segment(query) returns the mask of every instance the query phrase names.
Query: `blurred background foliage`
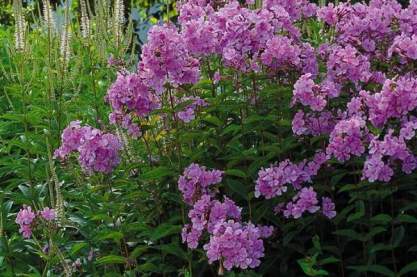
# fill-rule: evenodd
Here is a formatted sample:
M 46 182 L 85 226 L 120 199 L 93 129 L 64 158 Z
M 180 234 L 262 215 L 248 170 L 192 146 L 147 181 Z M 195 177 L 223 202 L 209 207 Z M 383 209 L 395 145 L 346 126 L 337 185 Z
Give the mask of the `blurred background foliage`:
M 151 22 L 154 23 L 162 19 L 167 19 L 168 15 L 171 18 L 176 15 L 176 11 L 175 7 L 177 1 L 173 0 L 133 0 L 129 1 L 125 1 L 125 10 L 126 16 L 131 15 L 135 21 L 145 18 Z M 12 25 L 14 21 L 12 14 L 13 12 L 13 0 L 1 0 L 0 5 L 0 24 L 5 25 Z M 23 7 L 33 7 L 35 16 L 39 16 L 42 9 L 42 0 L 23 0 Z M 80 10 L 79 0 L 71 0 L 71 6 L 74 12 Z M 52 0 L 51 3 L 54 8 L 62 5 L 62 1 L 56 0 Z M 91 10 L 94 11 L 95 5 L 97 1 L 93 0 L 88 1 Z M 110 3 L 115 1 L 109 1 Z

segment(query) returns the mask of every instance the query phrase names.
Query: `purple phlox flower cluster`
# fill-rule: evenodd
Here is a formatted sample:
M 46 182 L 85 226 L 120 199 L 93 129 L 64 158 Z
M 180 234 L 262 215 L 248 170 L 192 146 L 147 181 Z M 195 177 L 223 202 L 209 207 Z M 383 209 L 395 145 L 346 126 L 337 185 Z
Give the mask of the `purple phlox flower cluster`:
M 307 43 L 299 43 L 300 32 L 293 24 L 292 20 L 286 8 L 292 9 L 297 6 L 290 3 L 285 3 L 269 5 L 261 9 L 254 10 L 243 7 L 236 1 L 231 1 L 216 11 L 189 3 L 181 5 L 180 11 L 184 16 L 180 15 L 181 29 L 181 34 L 189 52 L 199 57 L 214 54 L 220 54 L 225 65 L 232 67 L 244 72 L 251 70 L 260 71 L 260 63 L 275 69 L 285 66 L 297 67 L 307 72 L 317 73 L 317 63 L 314 53 L 314 49 Z M 288 32 L 289 37 L 275 34 L 280 31 Z
M 215 261 L 221 261 L 224 267 L 228 270 L 230 270 L 234 267 L 243 269 L 259 267 L 260 263 L 260 259 L 264 256 L 264 247 L 262 239 L 271 234 L 271 232 L 265 232 L 265 229 L 262 229 L 250 223 L 244 224 L 231 220 L 219 222 L 215 227 L 208 243 L 204 245 L 204 248 L 207 252 L 209 263 L 213 263 Z
M 46 207 L 41 211 L 39 213 L 43 219 L 45 219 L 47 221 L 52 221 L 56 219 L 56 212 L 55 210 L 48 207 Z
M 213 194 L 210 192 L 210 188 L 212 185 L 219 184 L 222 180 L 223 172 L 219 170 L 207 170 L 206 167 L 197 165 L 193 163 L 186 168 L 183 173 L 180 177 L 178 183 L 178 187 L 182 194 L 184 202 L 191 205 L 199 199 L 202 195 L 209 194 Z
M 301 217 L 304 212 L 315 213 L 321 208 L 318 204 L 317 194 L 312 187 L 304 187 L 293 197 L 292 201 L 288 202 L 284 211 L 283 212 L 284 216 L 288 218 L 292 217 L 296 219 Z
M 54 156 L 64 160 L 71 152 L 77 151 L 79 155 L 78 160 L 84 171 L 88 173 L 99 172 L 108 173 L 112 171 L 114 167 L 118 165 L 120 161 L 119 152 L 122 147 L 122 145 L 118 137 L 112 134 L 103 132 L 89 126 L 81 126 L 79 121 L 75 121 L 70 123 L 68 127 L 63 131 L 61 145 L 55 152 Z
M 339 6 L 334 7 L 336 6 L 332 3 L 330 3 L 326 6 L 322 7 L 317 10 L 317 16 L 327 24 L 333 26 L 338 22 L 339 16 L 339 12 L 338 10 Z
M 408 7 L 407 8 L 402 10 L 399 16 L 400 24 L 401 31 L 406 34 L 417 34 L 417 0 L 411 0 Z
M 318 61 L 316 55 L 316 50 L 308 43 L 303 43 L 301 47 L 302 50 L 300 56 L 302 68 L 302 73 L 306 74 L 310 72 L 313 76 L 317 76 L 319 71 L 318 65 Z
M 342 82 L 349 81 L 356 83 L 360 81 L 367 82 L 371 76 L 370 69 L 370 63 L 367 57 L 359 53 L 355 47 L 348 45 L 344 47 L 340 46 L 336 46 L 332 48 L 327 61 L 327 74 L 330 79 L 340 83 Z
M 287 182 L 285 182 L 283 174 L 283 169 L 288 162 L 280 162 L 280 165 L 276 167 L 272 167 L 260 170 L 258 173 L 258 177 L 255 188 L 255 196 L 258 197 L 262 194 L 267 199 L 277 196 L 281 195 L 287 191 L 287 185 L 286 187 Z
M 82 127 L 80 121 L 72 121 L 64 130 L 61 135 L 62 144 L 61 144 L 60 148 L 59 148 L 55 150 L 54 157 L 57 157 L 61 159 L 65 159 L 69 154 L 71 152 L 77 150 L 80 145 L 81 145 L 86 127 Z
M 305 167 L 304 168 L 305 171 L 309 177 L 308 181 L 312 181 L 311 180 L 312 177 L 317 175 L 322 166 L 328 161 L 328 158 L 326 154 L 322 151 L 317 151 L 315 155 L 313 157 L 311 161 L 307 162 Z
M 201 198 L 195 202 L 191 210 L 189 211 L 188 216 L 192 224 L 186 224 L 182 231 L 182 241 L 187 244 L 189 248 L 193 249 L 197 248 L 201 237 L 204 231 L 207 227 L 209 214 L 212 203 L 212 199 L 210 195 L 205 194 L 201 196 Z
M 279 35 L 273 37 L 267 41 L 265 49 L 260 57 L 262 64 L 272 69 L 288 70 L 294 68 L 300 70 L 304 73 L 309 73 L 316 75 L 318 71 L 318 66 L 314 48 L 308 43 L 298 44 L 291 38 Z
M 352 97 L 350 101 L 347 105 L 347 112 L 348 116 L 352 117 L 355 116 L 362 117 L 364 114 L 364 110 L 363 112 L 364 106 L 364 98 L 362 97 Z M 361 90 L 360 95 L 363 95 L 367 93 L 366 91 L 362 91 Z
M 342 3 L 336 6 L 330 3 L 326 6 L 319 9 L 317 13 L 318 17 L 328 24 L 335 27 L 336 30 L 337 42 L 341 44 L 351 44 L 368 53 L 378 54 L 377 43 L 383 40 L 392 39 L 392 26 L 400 14 L 401 8 L 397 1 L 374 0 L 368 5 L 360 3 L 352 5 L 349 3 Z
M 388 55 L 389 59 L 391 57 L 393 53 L 398 53 L 400 56 L 404 61 L 402 62 L 406 62 L 408 58 L 409 59 L 414 61 L 417 60 L 417 34 L 410 36 L 402 34 L 403 35 L 398 36 L 395 38 L 393 43 L 389 49 L 388 51 Z
M 219 43 L 217 51 L 221 55 L 225 65 L 233 67 L 244 72 L 248 71 L 252 69 L 256 71 L 259 70 L 258 58 L 260 50 L 264 48 L 267 41 L 273 37 L 275 28 L 271 22 L 274 15 L 271 12 L 257 13 L 249 9 L 241 7 L 237 1 L 232 1 L 214 15 L 211 20 L 215 27 Z
M 240 221 L 241 217 L 241 211 L 242 209 L 235 204 L 235 202 L 225 196 L 223 202 L 216 200 L 212 202 L 211 210 L 210 211 L 209 220 L 207 228 L 208 232 L 212 233 L 215 227 L 218 222 L 225 221 L 228 219 L 233 219 L 239 221 Z
M 32 230 L 31 226 L 36 217 L 36 216 L 35 212 L 33 212 L 31 207 L 29 206 L 23 206 L 23 207 L 18 213 L 15 221 L 20 227 L 19 231 L 25 239 L 26 238 L 30 238 L 32 234 Z
M 280 203 L 273 209 L 276 214 L 282 213 L 286 218 L 300 218 L 305 212 L 314 213 L 321 209 L 318 203 L 317 194 L 312 187 L 302 187 L 301 184 L 307 182 L 311 182 L 312 177 L 316 175 L 322 166 L 327 162 L 328 158 L 324 152 L 317 152 L 311 161 L 303 161 L 298 164 L 294 164 L 287 160 L 283 161 L 277 166 L 273 166 L 269 168 L 260 170 L 258 178 L 255 187 L 255 197 L 263 196 L 268 199 L 281 195 L 287 191 L 287 184 L 292 184 L 293 188 L 296 193 L 292 200 L 286 203 Z M 329 218 L 334 217 L 333 213 L 335 214 L 333 201 L 332 203 L 329 198 L 323 198 L 322 211 L 325 216 Z
M 333 201 L 330 198 L 326 197 L 322 197 L 322 211 L 323 215 L 330 219 L 334 218 L 336 216 L 335 205 Z
M 22 209 L 21 208 L 17 215 L 15 222 L 20 226 L 19 231 L 25 239 L 32 237 L 32 230 L 34 226 L 36 220 L 38 216 L 43 219 L 47 221 L 54 221 L 56 218 L 56 214 L 55 210 L 48 207 L 46 207 L 41 211 L 37 214 L 32 210 L 31 206 L 28 206 L 24 205 Z
M 342 162 L 350 159 L 352 155 L 357 156 L 362 155 L 365 151 L 364 140 L 366 140 L 368 132 L 366 126 L 366 121 L 356 115 L 351 118 L 339 121 L 330 135 L 329 144 L 327 147 L 326 152 L 329 156 L 333 156 Z
M 195 112 L 198 107 L 204 107 L 208 105 L 208 104 L 205 100 L 198 97 L 183 97 L 180 102 L 191 101 L 191 103 L 184 108 L 185 109 L 177 113 L 178 118 L 182 121 L 186 123 L 188 123 L 195 119 Z
M 148 38 L 148 42 L 144 45 L 138 69 L 138 73 L 144 81 L 146 85 L 154 90 L 158 93 L 162 93 L 164 89 L 164 85 L 168 83 L 175 87 L 184 84 L 192 84 L 197 83 L 200 77 L 199 61 L 195 58 L 191 56 L 183 38 L 176 28 L 171 24 L 166 24 L 162 26 L 156 25 L 149 31 Z
M 127 133 L 134 138 L 139 138 L 142 134 L 139 125 L 134 122 L 133 122 L 131 114 L 127 114 L 123 112 L 120 112 L 114 111 L 109 114 L 109 122 L 114 125 L 118 125 L 127 130 Z
M 207 3 L 192 3 L 195 1 L 189 1 L 185 2 L 178 2 L 177 5 L 177 9 L 179 12 L 178 22 L 183 26 L 187 23 L 193 20 L 197 20 L 201 18 L 203 18 L 209 14 L 214 12 L 214 10 L 211 5 L 207 5 Z
M 297 81 L 294 86 L 292 102 L 293 105 L 299 101 L 302 105 L 310 107 L 314 111 L 322 111 L 325 107 L 327 103 L 327 95 L 325 91 L 323 91 L 319 85 L 315 84 L 311 73 L 308 73 L 301 76 Z
M 300 47 L 293 43 L 292 39 L 279 35 L 275 36 L 267 41 L 265 51 L 261 55 L 261 60 L 263 64 L 270 67 L 274 69 L 281 68 L 290 67 L 294 67 L 298 68 L 301 63 L 300 57 L 301 51 Z
M 366 104 L 369 110 L 369 120 L 377 127 L 382 127 L 390 118 L 400 118 L 406 115 L 417 107 L 417 79 L 409 76 L 403 76 L 396 80 L 386 80 L 381 91 L 372 95 L 368 93 L 363 93 L 363 97 L 365 98 Z
M 195 55 L 200 56 L 204 56 L 216 53 L 219 47 L 218 34 L 214 26 L 208 21 L 204 19 L 204 16 L 184 22 L 182 25 L 181 35 L 183 36 L 186 46 L 189 51 Z
M 312 214 L 317 212 L 321 209 L 323 215 L 330 219 L 336 216 L 335 205 L 331 199 L 327 197 L 322 197 L 321 206 L 319 205 L 319 201 L 317 197 L 317 193 L 314 191 L 313 187 L 304 187 L 291 199 L 293 200 L 286 203 L 279 203 L 274 209 L 275 214 L 283 214 L 287 218 L 292 218 L 296 219 L 301 217 L 304 213 L 308 213 Z
M 417 119 L 413 117 L 410 120 L 406 120 L 404 123 L 403 121 L 400 131 L 400 138 L 406 140 L 406 141 L 410 140 L 415 137 L 416 134 L 415 131 L 417 128 Z
M 411 121 L 406 123 L 404 127 L 400 129 L 400 134 L 398 137 L 393 135 L 394 131 L 390 129 L 381 142 L 376 135 L 372 140 L 369 147 L 369 155 L 364 165 L 363 178 L 371 182 L 378 181 L 382 181 L 386 182 L 390 181 L 394 173 L 393 167 L 396 160 L 401 162 L 402 168 L 401 168 L 404 173 L 409 174 L 417 168 L 417 159 L 406 145 L 406 141 L 412 139 L 415 135 L 415 131 L 417 128 L 417 123 Z
M 194 5 L 200 7 L 207 8 L 209 6 L 213 6 L 214 4 L 218 4 L 219 1 L 213 0 L 182 0 L 178 3 L 180 6 L 184 4 L 189 4 Z
M 106 99 L 110 104 L 113 111 L 109 117 L 111 123 L 119 125 L 128 130 L 128 133 L 134 137 L 140 136 L 140 129 L 138 125 L 132 122 L 132 115 L 139 117 L 146 117 L 150 112 L 159 107 L 159 99 L 144 83 L 143 79 L 137 73 L 127 74 L 119 73 L 117 79 L 110 88 L 107 93 Z
M 221 222 L 231 219 L 238 221 L 241 219 L 241 208 L 237 206 L 233 201 L 225 197 L 223 202 L 213 199 L 210 195 L 204 194 L 194 205 L 188 214 L 191 224 L 186 224 L 183 229 L 182 234 L 183 242 L 186 242 L 189 248 L 193 249 L 197 248 L 202 235 L 205 230 L 210 233 L 212 233 L 216 225 Z
M 298 164 L 295 164 L 287 160 L 280 162 L 277 166 L 273 166 L 265 169 L 261 169 L 258 173 L 258 178 L 255 187 L 255 196 L 258 197 L 263 196 L 268 199 L 281 195 L 287 191 L 287 184 L 291 184 L 295 190 L 301 189 L 301 183 L 310 182 L 312 176 L 316 175 L 321 166 L 327 161 L 326 155 L 319 151 L 310 162 L 303 161 Z
M 233 267 L 244 269 L 257 267 L 260 263 L 260 259 L 264 254 L 263 238 L 266 238 L 272 235 L 273 228 L 268 226 L 256 226 L 250 223 L 241 223 L 241 208 L 236 205 L 234 201 L 224 196 L 223 201 L 216 200 L 215 196 L 217 192 L 210 186 L 219 183 L 222 179 L 222 171 L 216 170 L 209 171 L 204 167 L 195 164 L 191 164 L 180 178 L 178 183 L 179 188 L 183 195 L 184 201 L 192 207 L 188 214 L 190 220 L 189 224 L 184 225 L 182 232 L 182 241 L 187 244 L 189 248 L 193 249 L 197 248 L 205 233 L 209 234 L 209 241 L 203 247 L 206 251 L 209 262 L 219 261 L 223 267 L 230 271 Z
M 321 112 L 317 114 L 313 113 L 309 113 L 305 114 L 304 112 L 300 110 L 294 115 L 292 123 L 292 129 L 294 134 L 299 135 L 317 135 L 330 134 L 334 128 L 336 123 L 336 119 L 331 112 L 325 111 Z
M 118 137 L 112 134 L 104 133 L 98 130 L 92 130 L 84 135 L 85 141 L 79 148 L 79 161 L 82 168 L 87 172 L 99 172 L 108 173 L 112 171 L 114 167 L 118 165 L 120 161 L 119 152 L 122 147 L 122 145 Z
M 307 18 L 316 15 L 317 10 L 317 6 L 313 3 L 307 0 L 264 0 L 263 3 L 264 8 L 271 9 L 280 6 L 286 10 L 290 16 L 292 21 L 300 20 L 303 17 Z
M 159 106 L 158 100 L 157 98 L 144 83 L 142 78 L 136 73 L 119 73 L 116 80 L 107 93 L 106 99 L 111 105 L 114 111 L 129 111 L 133 112 L 138 116 L 147 116 L 151 111 Z

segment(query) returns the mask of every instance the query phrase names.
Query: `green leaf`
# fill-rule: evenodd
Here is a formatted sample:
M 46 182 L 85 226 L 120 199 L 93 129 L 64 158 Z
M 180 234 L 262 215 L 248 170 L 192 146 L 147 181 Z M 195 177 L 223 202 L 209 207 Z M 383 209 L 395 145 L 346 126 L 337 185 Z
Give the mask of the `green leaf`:
M 207 115 L 207 116 L 203 118 L 203 120 L 216 126 L 219 127 L 223 125 L 222 121 L 217 117 L 212 115 Z
M 385 266 L 379 265 L 366 265 L 362 266 L 349 266 L 348 268 L 356 271 L 363 272 L 372 272 L 380 274 L 384 276 L 390 276 L 394 277 L 395 275 L 395 273 Z
M 371 228 L 369 232 L 366 234 L 362 240 L 363 241 L 368 241 L 372 239 L 372 238 L 378 234 L 385 232 L 386 232 L 386 228 L 385 228 L 381 226 L 377 226 L 372 228 Z
M 109 239 L 113 239 L 116 243 L 120 241 L 124 236 L 121 232 L 116 231 L 112 231 L 110 232 L 104 232 L 99 234 L 96 239 L 97 241 L 101 241 Z
M 379 243 L 374 245 L 370 248 L 369 253 L 373 254 L 380 251 L 391 251 L 393 249 L 392 245 L 388 244 L 388 245 L 383 243 Z
M 126 258 L 122 256 L 114 255 L 109 255 L 97 259 L 96 264 L 97 265 L 115 264 L 123 264 L 126 262 Z
M 353 240 L 357 240 L 361 241 L 363 238 L 363 236 L 355 231 L 351 229 L 341 229 L 333 232 L 335 235 L 344 236 L 349 238 Z
M 84 242 L 79 242 L 81 243 L 75 243 L 71 248 L 71 255 L 75 255 L 76 254 L 82 249 L 88 246 L 88 243 Z
M 147 251 L 149 247 L 141 245 L 141 246 L 134 247 L 136 248 L 131 252 L 129 257 L 132 259 L 135 259 Z
M 227 188 L 228 188 L 233 192 L 235 193 L 243 199 L 246 200 L 248 199 L 248 193 L 247 186 L 244 184 L 236 180 L 229 179 L 225 181 Z
M 417 218 L 413 216 L 406 214 L 401 214 L 395 219 L 398 221 L 404 223 L 417 223 Z
M 333 256 L 329 257 L 328 257 L 320 260 L 319 263 L 321 265 L 336 263 L 340 261 L 341 260 Z
M 342 193 L 342 192 L 354 190 L 358 189 L 359 186 L 356 184 L 345 184 L 347 185 L 343 185 L 338 191 L 338 193 Z
M 309 276 L 328 276 L 328 272 L 324 270 L 320 269 L 316 269 L 314 268 L 316 265 L 316 261 L 317 253 L 316 255 L 310 258 L 310 257 L 304 258 L 306 259 L 301 259 L 297 260 L 297 262 L 300 266 L 304 273 Z
M 158 267 L 152 263 L 148 262 L 143 264 L 142 264 L 137 267 L 138 269 L 138 270 L 146 272 L 159 272 Z
M 319 252 L 321 252 L 321 249 L 320 240 L 319 236 L 315 235 L 312 239 L 313 245 L 315 249 Z
M 408 264 L 401 269 L 399 273 L 400 276 L 408 273 L 413 271 L 417 271 L 417 261 L 415 261 L 413 262 Z
M 393 234 L 393 240 L 392 238 L 393 243 L 392 243 L 394 247 L 398 247 L 403 239 L 405 234 L 405 230 L 404 226 L 400 226 L 396 228 L 395 227 Z
M 357 220 L 361 218 L 365 215 L 365 208 L 364 201 L 360 201 L 356 202 L 356 212 L 348 216 L 347 221 L 348 222 L 356 221 Z
M 181 226 L 164 223 L 164 224 L 159 225 L 155 230 L 153 230 L 150 236 L 150 237 L 152 241 L 156 241 L 163 238 L 173 234 L 180 233 L 181 228 L 182 230 Z
M 154 248 L 161 250 L 164 254 L 168 254 L 176 256 L 185 260 L 186 262 L 187 260 L 187 255 L 186 253 L 181 247 L 178 243 L 172 243 L 170 244 L 166 244 L 155 246 Z
M 157 180 L 170 175 L 172 174 L 172 170 L 166 167 L 160 167 L 153 169 L 142 174 L 140 178 L 143 180 Z
M 237 169 L 229 169 L 225 171 L 226 176 L 227 175 L 234 176 L 242 178 L 246 178 L 247 177 L 245 173 L 245 172 L 242 171 Z
M 376 223 L 387 224 L 391 222 L 392 218 L 390 215 L 386 214 L 379 214 L 375 216 L 370 219 L 371 221 Z

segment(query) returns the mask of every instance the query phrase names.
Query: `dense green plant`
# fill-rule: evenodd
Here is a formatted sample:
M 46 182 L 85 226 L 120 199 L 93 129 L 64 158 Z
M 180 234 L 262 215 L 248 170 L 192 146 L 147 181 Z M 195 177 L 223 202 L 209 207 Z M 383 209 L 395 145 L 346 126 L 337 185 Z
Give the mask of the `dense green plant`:
M 416 173 L 396 176 L 389 184 L 376 184 L 361 180 L 361 160 L 352 160 L 343 166 L 334 161 L 314 179 L 314 188 L 336 199 L 337 216 L 330 221 L 316 214 L 293 220 L 274 215 L 273 209 L 278 203 L 277 198 L 267 201 L 254 198 L 254 189 L 259 169 L 286 158 L 299 162 L 309 156 L 326 141 L 323 137 L 295 138 L 290 124 L 294 113 L 290 106 L 294 83 L 300 74 L 293 70 L 283 78 L 263 72 L 243 74 L 238 70 L 224 66 L 219 56 L 201 62 L 202 77 L 197 84 L 166 88 L 169 93 L 199 96 L 209 102 L 190 123 L 181 122 L 176 116 L 189 102 L 176 105 L 168 95 L 163 100 L 164 105 L 140 121 L 143 134 L 139 139 L 131 138 L 123 128 L 109 124 L 108 115 L 112 110 L 103 98 L 119 71 L 136 69 L 138 47 L 145 38 L 142 34 L 136 42 L 135 31 L 148 29 L 136 26 L 133 19 L 140 23 L 157 23 L 155 19 L 141 12 L 124 21 L 116 17 L 109 6 L 96 6 L 94 16 L 88 13 L 90 29 L 87 37 L 80 31 L 81 19 L 77 14 L 81 8 L 76 1 L 73 7 L 59 6 L 57 10 L 58 23 L 54 26 L 40 18 L 34 18 L 35 27 L 24 29 L 24 46 L 20 50 L 15 44 L 15 28 L 0 29 L 0 70 L 0 166 L 0 276 L 53 276 L 57 275 L 106 276 L 179 276 L 217 275 L 219 264 L 208 265 L 204 250 L 189 251 L 180 240 L 181 227 L 187 222 L 188 207 L 183 203 L 177 184 L 178 177 L 190 163 L 197 162 L 205 167 L 224 170 L 224 179 L 217 189 L 243 207 L 242 217 L 255 223 L 276 226 L 273 237 L 265 241 L 265 257 L 257 270 L 237 270 L 225 273 L 230 276 L 408 276 L 417 270 L 416 212 L 417 206 Z M 73 158 L 62 164 L 52 158 L 54 150 L 59 147 L 63 129 L 75 119 L 99 129 L 118 134 L 125 144 L 120 165 L 110 174 L 86 174 Z M 39 210 L 48 206 L 57 208 L 58 220 L 56 226 L 29 239 L 22 239 L 15 222 L 16 214 L 24 203 Z M 298 26 L 303 32 L 303 39 L 316 47 L 333 34 L 320 21 L 306 20 Z M 214 68 L 219 69 L 222 78 L 216 82 Z

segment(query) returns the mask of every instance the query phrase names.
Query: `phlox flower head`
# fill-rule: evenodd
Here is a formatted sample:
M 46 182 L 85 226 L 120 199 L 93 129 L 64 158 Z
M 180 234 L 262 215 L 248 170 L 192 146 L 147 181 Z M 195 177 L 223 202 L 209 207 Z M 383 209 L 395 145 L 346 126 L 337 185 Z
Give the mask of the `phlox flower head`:
M 32 230 L 31 226 L 34 221 L 36 217 L 36 216 L 35 212 L 33 212 L 31 207 L 29 206 L 24 206 L 18 213 L 15 221 L 20 227 L 19 231 L 25 239 L 26 238 L 30 238 L 32 234 Z
M 175 87 L 184 84 L 192 84 L 197 83 L 200 77 L 199 62 L 197 59 L 191 56 L 187 48 L 184 40 L 174 25 L 170 24 L 161 25 L 157 25 L 151 28 L 148 35 L 148 42 L 144 45 L 141 57 L 141 61 L 138 67 L 138 73 L 148 87 L 160 94 L 164 91 L 164 85 L 168 83 Z
M 223 265 L 227 270 L 231 270 L 233 268 L 241 268 L 241 269 L 254 268 L 260 265 L 260 260 L 264 255 L 264 246 L 262 238 L 271 234 L 272 233 L 270 229 L 262 229 L 250 223 L 246 224 L 242 224 L 233 220 L 220 222 L 216 225 L 208 243 L 204 245 L 204 249 L 206 250 L 209 263 L 213 263 L 215 261 L 221 261 Z
M 286 209 L 284 211 L 284 216 L 288 218 L 292 217 L 296 219 L 301 217 L 304 212 L 315 213 L 321 208 L 317 205 L 318 203 L 317 194 L 312 187 L 303 187 L 294 197 L 292 202 L 287 203 Z
M 223 172 L 219 170 L 207 170 L 205 166 L 200 166 L 197 164 L 192 164 L 186 168 L 182 176 L 180 176 L 178 183 L 178 187 L 182 194 L 183 198 L 185 202 L 191 205 L 203 195 L 208 194 L 213 194 L 210 190 L 210 186 L 220 183 L 222 179 Z
M 185 123 L 188 123 L 195 119 L 195 113 L 197 108 L 200 107 L 204 107 L 208 105 L 208 103 L 204 100 L 198 97 L 186 97 L 181 99 L 181 102 L 187 101 L 191 101 L 191 103 L 184 108 L 185 109 L 177 113 L 178 118 Z
M 329 156 L 334 156 L 340 161 L 345 161 L 350 159 L 352 155 L 358 156 L 362 155 L 365 151 L 364 141 L 366 137 L 367 132 L 366 123 L 362 118 L 358 117 L 354 117 L 339 121 L 330 135 L 329 144 L 326 151 Z
M 55 156 L 61 159 L 65 159 L 71 152 L 78 152 L 79 155 L 78 160 L 85 172 L 90 173 L 95 172 L 110 173 L 120 162 L 119 152 L 122 147 L 122 145 L 118 137 L 109 133 L 104 133 L 97 129 L 87 126 L 81 127 L 79 120 L 71 123 L 63 132 L 61 146 L 55 152 Z
M 41 217 L 47 221 L 52 221 L 56 219 L 56 212 L 55 210 L 48 207 L 45 207 L 40 213 Z

